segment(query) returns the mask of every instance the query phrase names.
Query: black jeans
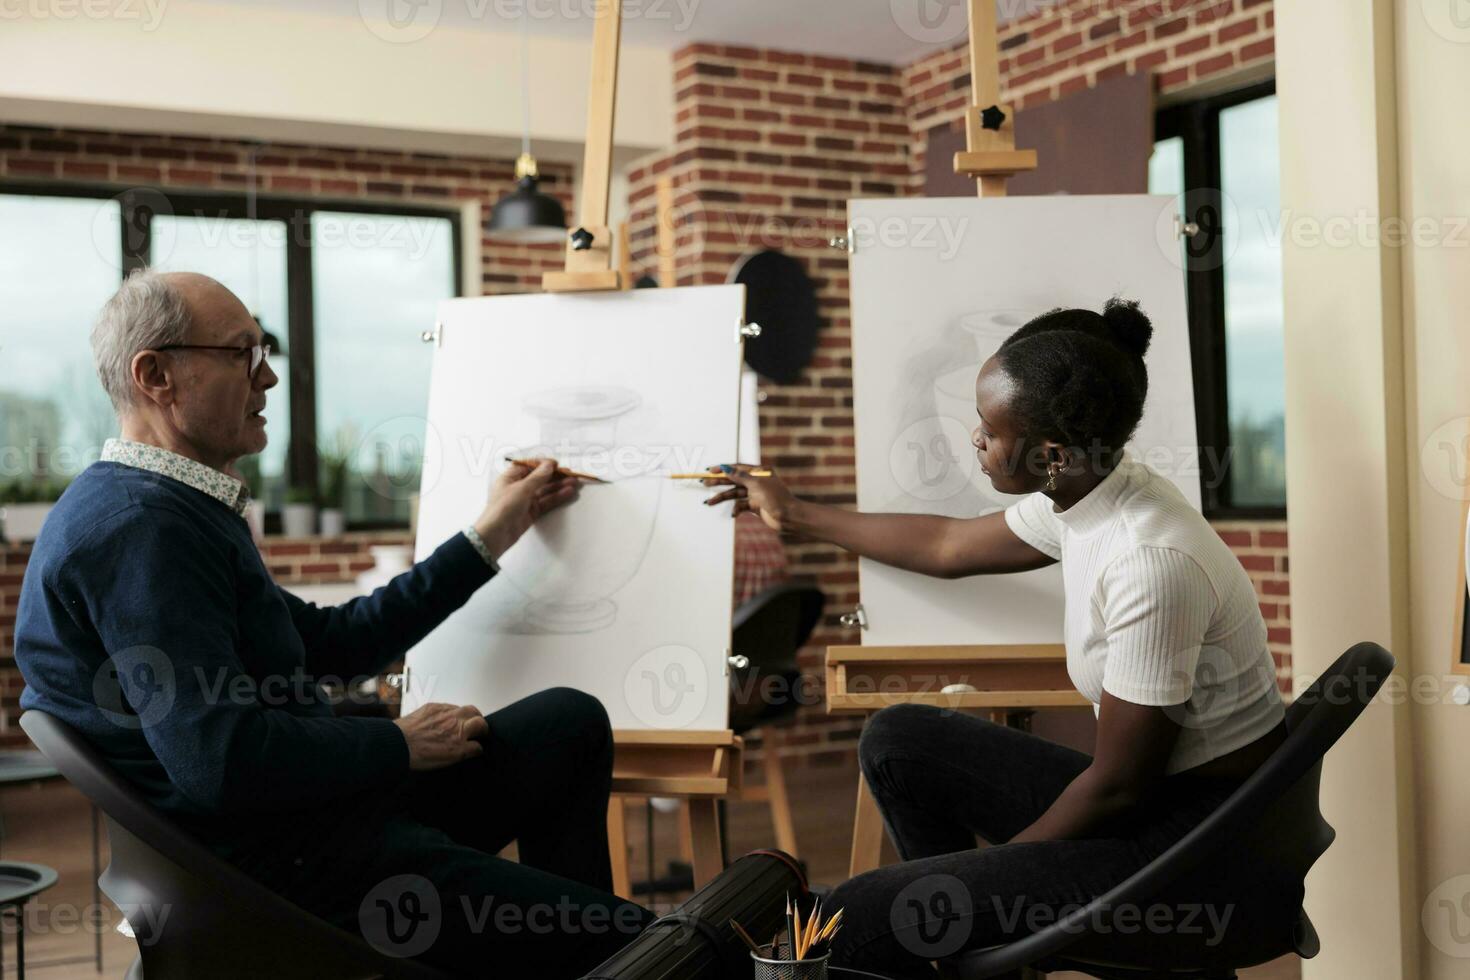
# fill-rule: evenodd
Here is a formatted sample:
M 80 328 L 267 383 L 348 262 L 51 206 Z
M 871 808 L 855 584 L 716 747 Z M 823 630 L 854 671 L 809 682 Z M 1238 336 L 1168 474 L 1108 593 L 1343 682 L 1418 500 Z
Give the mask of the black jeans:
M 838 887 L 827 905 L 846 910 L 832 953 L 832 963 L 895 977 L 935 977 L 930 962 L 962 951 L 996 945 L 1045 926 L 1111 888 L 1165 850 L 1223 802 L 1237 784 L 1182 775 L 1168 778 L 1160 795 L 1118 837 L 1005 844 L 1039 817 L 1092 759 L 1085 754 L 1026 733 L 957 712 L 920 705 L 896 705 L 871 717 L 860 739 L 860 764 L 903 863 L 862 874 Z M 977 849 L 976 835 L 993 845 Z M 1213 925 L 1207 918 L 1198 924 L 1207 932 Z
M 613 748 L 606 711 L 595 698 L 567 687 L 535 694 L 486 716 L 489 728 L 484 755 L 444 769 L 412 773 L 395 791 L 376 796 L 363 811 L 344 807 L 337 828 L 317 853 L 297 856 L 286 868 L 264 874 L 286 897 L 323 918 L 358 933 L 387 955 L 414 957 L 458 975 L 535 977 L 545 980 L 580 977 L 629 942 L 655 917 L 646 909 L 613 896 L 606 826 Z M 514 839 L 518 844 L 519 863 L 494 856 Z

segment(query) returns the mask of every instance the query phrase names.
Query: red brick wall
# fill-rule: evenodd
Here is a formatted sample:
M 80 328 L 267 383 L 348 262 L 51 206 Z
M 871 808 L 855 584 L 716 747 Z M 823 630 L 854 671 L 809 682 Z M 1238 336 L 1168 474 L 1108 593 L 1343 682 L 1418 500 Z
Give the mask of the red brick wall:
M 1152 72 L 1160 98 L 1168 100 L 1199 88 L 1230 88 L 1235 78 L 1270 78 L 1274 51 L 1274 0 L 1062 0 L 1055 8 L 1002 25 L 998 33 L 1002 99 L 1021 109 L 1068 95 L 1119 74 Z M 927 131 L 946 121 L 963 130 L 963 115 L 970 98 L 970 60 L 966 41 L 907 65 L 903 73 L 916 176 L 922 175 Z

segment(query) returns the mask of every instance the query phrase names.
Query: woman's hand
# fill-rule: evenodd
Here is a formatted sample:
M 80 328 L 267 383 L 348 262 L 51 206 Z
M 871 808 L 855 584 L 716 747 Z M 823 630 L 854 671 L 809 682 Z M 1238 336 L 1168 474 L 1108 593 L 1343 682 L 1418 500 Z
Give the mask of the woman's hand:
M 497 560 L 544 514 L 566 504 L 576 497 L 580 483 L 579 478 L 559 474 L 555 460 L 539 459 L 534 468 L 512 464 L 499 475 L 492 486 L 487 505 L 473 525 Z
M 712 505 L 728 500 L 734 500 L 733 516 L 748 510 L 757 514 L 767 526 L 783 534 L 797 533 L 796 514 L 801 505 L 777 476 L 753 476 L 750 472 L 754 467 L 739 465 L 710 467 L 712 475 L 703 480 L 705 486 L 729 486 L 729 488 L 707 499 L 704 504 Z

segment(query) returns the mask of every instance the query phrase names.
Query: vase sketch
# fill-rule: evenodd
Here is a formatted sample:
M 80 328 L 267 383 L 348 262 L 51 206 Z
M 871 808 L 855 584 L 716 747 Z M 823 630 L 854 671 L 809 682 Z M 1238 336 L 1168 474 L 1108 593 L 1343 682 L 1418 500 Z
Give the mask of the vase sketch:
M 940 375 L 932 382 L 937 417 L 957 420 L 970 432 L 979 423 L 976 408 L 976 381 L 981 367 L 1009 336 L 1035 316 L 1031 310 L 1001 308 L 974 312 L 960 317 L 960 327 L 974 342 L 974 360 Z M 981 477 L 976 488 L 986 510 L 1001 508 L 1005 503 L 1002 496 L 991 490 L 988 480 Z M 969 453 L 973 450 L 968 444 L 952 447 L 956 453 Z
M 500 560 L 502 574 L 529 599 L 524 611 L 525 625 L 535 630 L 560 633 L 582 633 L 603 629 L 616 621 L 618 607 L 611 597 L 635 577 L 650 546 L 664 480 L 648 476 L 653 467 L 652 455 L 618 440 L 619 420 L 643 404 L 638 392 L 615 386 L 577 386 L 531 393 L 523 400 L 523 410 L 540 423 L 540 450 L 554 455 L 561 466 L 606 478 L 607 484 L 583 484 L 574 503 L 543 516 Z

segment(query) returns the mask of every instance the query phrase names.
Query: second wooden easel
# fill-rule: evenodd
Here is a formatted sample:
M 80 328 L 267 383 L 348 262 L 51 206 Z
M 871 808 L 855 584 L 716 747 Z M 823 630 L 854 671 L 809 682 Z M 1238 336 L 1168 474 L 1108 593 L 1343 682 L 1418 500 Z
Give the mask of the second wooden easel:
M 900 646 L 834 646 L 827 649 L 825 674 L 828 712 L 867 714 L 894 703 L 921 703 L 953 709 L 987 709 L 993 722 L 1007 723 L 1016 709 L 1083 706 L 1089 704 L 1072 686 L 1066 672 L 1064 647 L 1060 644 L 1026 645 Z M 1004 197 L 1010 176 L 1037 168 L 1037 152 L 1015 148 L 1013 108 L 1000 102 L 996 9 L 993 0 L 969 0 L 972 103 L 966 113 L 966 150 L 954 154 L 954 172 L 977 179 L 980 197 Z M 852 876 L 880 866 L 883 831 L 882 819 L 868 785 L 860 773 L 849 871 Z

